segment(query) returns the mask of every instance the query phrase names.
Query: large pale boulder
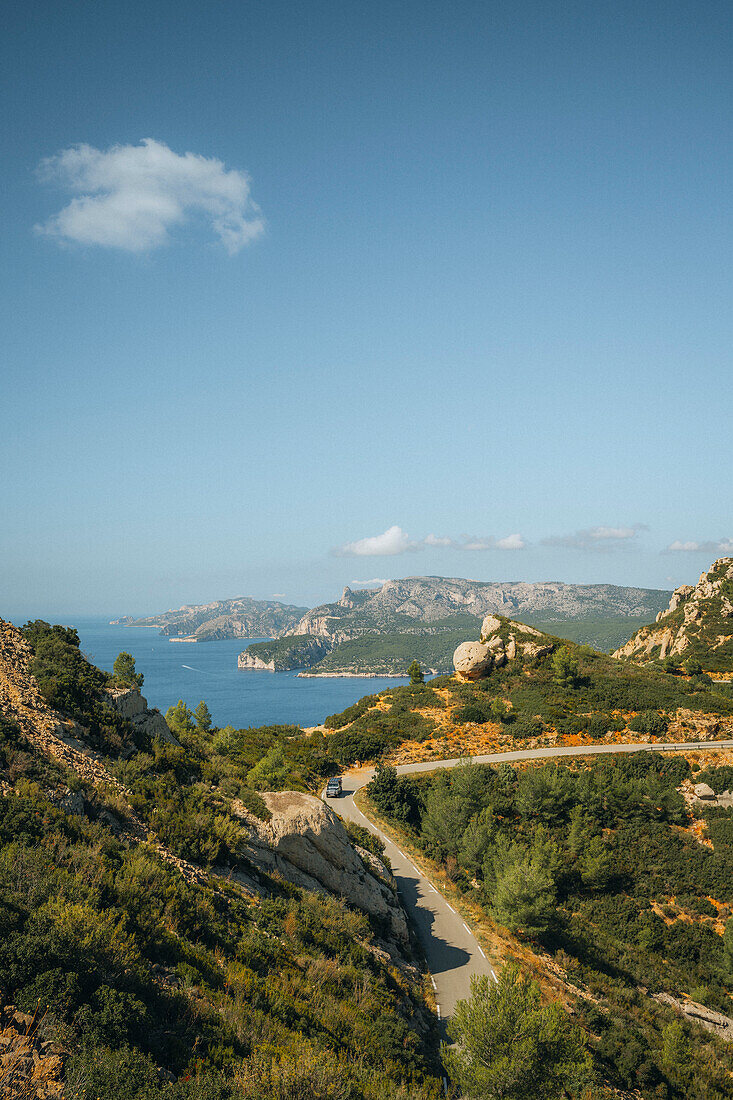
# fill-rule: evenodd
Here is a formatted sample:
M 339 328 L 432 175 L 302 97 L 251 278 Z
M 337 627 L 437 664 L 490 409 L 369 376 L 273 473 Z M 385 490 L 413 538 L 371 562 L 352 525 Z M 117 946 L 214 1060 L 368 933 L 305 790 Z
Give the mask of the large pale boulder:
M 455 651 L 453 660 L 456 673 L 462 680 L 478 680 L 488 675 L 492 668 L 499 668 L 521 656 L 527 659 L 538 658 L 552 651 L 554 645 L 543 640 L 547 637 L 534 628 L 522 623 L 489 614 L 483 620 L 480 641 L 463 643 Z
M 454 653 L 453 662 L 455 670 L 459 677 L 468 680 L 475 680 L 480 679 L 486 675 L 492 667 L 494 662 L 494 655 L 489 645 L 481 642 L 465 642 L 458 646 Z
M 296 886 L 344 897 L 348 903 L 386 921 L 393 938 L 404 946 L 408 941 L 406 919 L 387 869 L 377 858 L 353 846 L 344 826 L 333 810 L 318 798 L 300 792 L 287 791 L 261 794 L 272 816 L 267 823 L 256 819 L 241 807 L 240 812 L 250 832 L 246 856 L 264 871 L 278 874 Z

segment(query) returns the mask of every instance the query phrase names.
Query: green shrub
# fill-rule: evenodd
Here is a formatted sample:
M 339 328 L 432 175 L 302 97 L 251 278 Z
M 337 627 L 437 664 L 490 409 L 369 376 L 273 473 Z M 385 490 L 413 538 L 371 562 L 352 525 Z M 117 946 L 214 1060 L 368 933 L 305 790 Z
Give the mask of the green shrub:
M 669 720 L 664 716 L 655 711 L 648 710 L 641 712 L 634 717 L 629 724 L 629 728 L 636 732 L 640 732 L 651 735 L 659 735 L 663 734 L 667 731 Z

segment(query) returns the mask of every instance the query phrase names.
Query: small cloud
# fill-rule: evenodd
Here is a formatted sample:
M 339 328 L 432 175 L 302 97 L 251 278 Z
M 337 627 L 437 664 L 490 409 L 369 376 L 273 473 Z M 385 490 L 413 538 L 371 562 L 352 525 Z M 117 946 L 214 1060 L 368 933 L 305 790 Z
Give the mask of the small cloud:
M 506 550 L 520 550 L 525 548 L 526 544 L 521 534 L 515 533 L 498 540 L 496 544 L 497 549 Z
M 204 215 L 230 255 L 235 254 L 264 232 L 264 220 L 250 195 L 250 178 L 243 170 L 227 169 L 221 160 L 188 152 L 180 156 L 162 142 L 147 138 L 138 145 L 116 145 L 102 151 L 84 143 L 72 146 L 41 162 L 37 173 L 44 182 L 58 183 L 74 196 L 62 210 L 35 228 L 36 232 L 61 240 L 140 253 L 167 244 L 170 230 L 184 223 L 193 212 Z
M 386 578 L 374 578 L 370 580 L 353 580 L 349 583 L 351 588 L 374 588 L 381 587 L 389 580 Z
M 459 540 L 448 537 L 439 537 L 433 534 L 427 536 L 422 544 L 427 547 L 440 548 L 448 548 L 461 551 L 482 552 L 496 549 L 503 550 L 516 550 L 525 548 L 526 543 L 521 534 L 516 533 L 498 539 L 493 536 L 486 537 L 464 536 Z
M 722 538 L 716 541 L 687 541 L 675 540 L 667 548 L 667 552 L 704 553 L 716 553 L 729 554 L 733 553 L 733 538 Z
M 411 541 L 408 535 L 397 525 L 393 525 L 382 534 L 375 536 L 363 538 L 346 544 L 335 552 L 340 556 L 394 556 L 418 549 L 420 544 Z
M 395 525 L 380 535 L 348 543 L 334 551 L 339 556 L 358 556 L 395 555 L 422 549 L 446 549 L 462 551 L 523 550 L 526 545 L 524 538 L 518 532 L 501 538 L 464 536 L 458 540 L 451 537 L 430 534 L 420 541 L 413 541 L 400 527 Z
M 282 593 L 274 593 L 271 598 L 278 600 L 283 600 L 286 598 L 286 594 Z
M 637 537 L 639 532 L 648 529 L 645 524 L 635 524 L 631 526 L 617 526 L 599 525 L 570 534 L 559 536 L 551 536 L 542 540 L 542 545 L 574 549 L 609 550 L 626 546 Z

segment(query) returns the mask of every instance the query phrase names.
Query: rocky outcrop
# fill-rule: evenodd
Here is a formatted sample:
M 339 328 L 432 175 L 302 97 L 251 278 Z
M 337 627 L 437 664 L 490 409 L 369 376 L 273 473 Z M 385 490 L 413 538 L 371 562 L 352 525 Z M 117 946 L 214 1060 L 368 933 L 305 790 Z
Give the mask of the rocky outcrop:
M 483 619 L 480 641 L 460 644 L 454 654 L 453 660 L 455 672 L 459 679 L 470 681 L 481 679 L 489 674 L 493 668 L 498 668 L 518 658 L 529 659 L 539 658 L 551 652 L 554 646 L 540 631 L 518 622 L 490 614 Z
M 175 745 L 180 747 L 180 743 L 170 730 L 162 714 L 156 709 L 147 708 L 147 701 L 137 688 L 127 688 L 111 687 L 107 692 L 109 701 L 114 710 L 122 717 L 128 720 L 135 729 L 147 735 L 152 739 Z
M 247 857 L 257 866 L 271 874 L 277 874 L 296 886 L 344 897 L 348 903 L 384 921 L 392 938 L 402 945 L 408 942 L 406 919 L 398 900 L 392 879 L 384 865 L 374 856 L 352 845 L 344 826 L 333 810 L 318 798 L 299 792 L 286 791 L 275 793 L 262 793 L 263 798 L 272 816 L 267 822 L 260 821 L 248 812 L 241 803 L 233 806 L 248 831 Z
M 665 992 L 652 995 L 653 999 L 659 1003 L 673 1007 L 688 1020 L 698 1024 L 706 1030 L 715 1034 L 727 1042 L 733 1042 L 733 1018 L 725 1015 L 696 1002 L 684 999 L 676 998 L 670 994 Z
M 478 641 L 463 643 L 456 648 L 453 660 L 456 673 L 464 680 L 477 680 L 483 678 L 490 671 L 494 664 L 494 655 L 487 644 Z
M 40 1013 L 33 1015 L 22 1012 L 12 1004 L 3 1005 L 0 997 L 0 1100 L 50 1100 L 64 1097 L 64 1065 L 67 1055 L 67 1049 L 57 1041 Z
M 614 652 L 614 656 L 643 662 L 671 657 L 684 661 L 690 659 L 699 663 L 705 671 L 724 674 L 733 672 L 733 557 L 717 559 L 708 571 L 704 572 L 695 586 L 683 585 L 673 592 L 668 608 L 657 615 L 655 622 L 638 630 L 626 644 Z

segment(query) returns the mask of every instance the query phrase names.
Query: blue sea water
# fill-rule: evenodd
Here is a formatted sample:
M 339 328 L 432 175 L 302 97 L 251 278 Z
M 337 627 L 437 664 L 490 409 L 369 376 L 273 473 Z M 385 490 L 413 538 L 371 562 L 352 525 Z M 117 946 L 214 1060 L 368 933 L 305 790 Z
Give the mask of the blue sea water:
M 83 653 L 99 667 L 111 672 L 114 660 L 119 652 L 128 651 L 135 657 L 137 671 L 144 673 L 143 693 L 149 705 L 164 711 L 180 699 L 192 708 L 202 699 L 206 701 L 216 725 L 240 728 L 270 724 L 296 724 L 310 726 L 321 723 L 327 715 L 341 711 L 362 697 L 405 682 L 394 678 L 298 678 L 296 672 L 245 671 L 237 669 L 237 655 L 254 639 L 189 643 L 171 642 L 154 628 L 113 626 L 99 618 L 66 617 L 65 624 L 77 628 Z

